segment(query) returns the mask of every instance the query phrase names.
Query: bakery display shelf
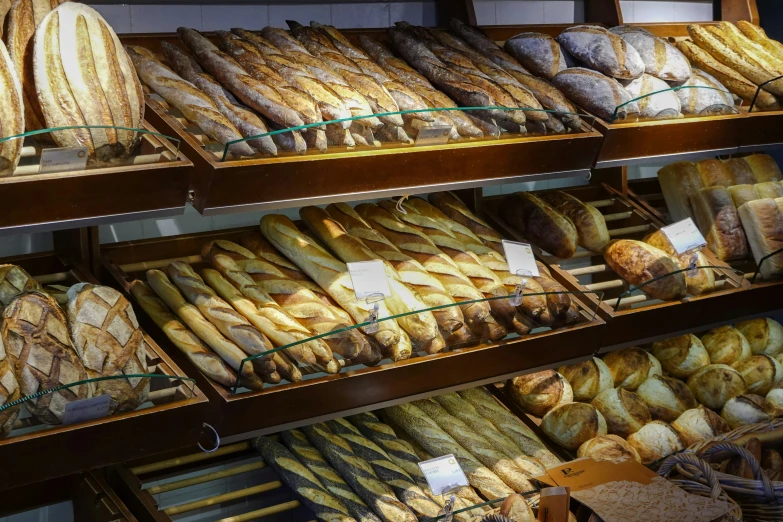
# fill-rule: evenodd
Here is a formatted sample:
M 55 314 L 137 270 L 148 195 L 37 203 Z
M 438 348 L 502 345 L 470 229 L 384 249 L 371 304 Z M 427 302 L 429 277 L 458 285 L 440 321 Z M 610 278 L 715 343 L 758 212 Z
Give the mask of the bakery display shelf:
M 182 371 L 145 332 L 146 355 L 149 374 L 155 376 L 151 378 L 149 399 L 136 410 L 69 425 L 47 426 L 39 423 L 22 408 L 22 413 L 8 436 L 0 440 L 0 460 L 6 468 L 15 470 L 0 476 L 0 491 L 41 481 L 194 444 L 199 438 L 208 405 L 207 398 Z M 42 253 L 2 259 L 0 263 L 16 264 L 24 269 L 42 285 L 56 285 L 67 287 L 80 282 L 98 283 L 96 279 L 77 265 L 53 253 Z
M 110 165 L 89 165 L 83 170 L 40 174 L 42 148 L 30 136 L 26 136 L 21 161 L 12 176 L 0 177 L 0 197 L 3 201 L 3 211 L 0 215 L 0 234 L 41 232 L 99 225 L 146 218 L 157 218 L 183 214 L 188 195 L 188 187 L 193 165 L 182 153 L 176 138 L 168 139 L 149 123 L 145 121 L 138 154 Z
M 579 360 L 590 356 L 597 350 L 604 323 L 593 313 L 596 305 L 588 305 L 585 296 L 570 294 L 580 307 L 580 321 L 576 324 L 555 329 L 536 329 L 531 334 L 520 337 L 510 337 L 495 343 L 484 343 L 395 362 L 385 359 L 378 367 L 350 366 L 333 375 L 303 371 L 305 377 L 299 382 L 268 385 L 261 391 L 246 391 L 242 388 L 236 394 L 230 389 L 206 378 L 188 362 L 143 312 L 138 314 L 140 323 L 155 335 L 157 341 L 190 374 L 199 375 L 198 383 L 216 405 L 216 419 L 208 421 L 216 427 L 222 439 L 234 440 L 247 433 L 262 434 L 352 412 L 365 411 L 416 397 L 425 397 L 450 389 L 460 389 L 500 379 L 534 369 L 558 365 L 564 361 Z M 212 238 L 238 242 L 242 234 L 255 227 L 238 229 L 106 245 L 102 248 L 102 260 L 107 283 L 128 292 L 130 282 L 136 279 L 144 280 L 146 269 L 164 267 L 173 259 L 187 260 L 197 272 L 203 265 L 199 253 L 204 243 Z
M 628 181 L 627 192 L 630 199 L 662 223 L 666 224 L 671 223 L 671 218 L 657 177 Z
M 739 152 L 745 153 L 763 151 L 767 151 L 783 147 L 783 110 L 772 111 L 756 112 L 749 113 L 745 123 L 745 128 L 740 143 L 740 148 Z
M 774 298 L 775 289 L 751 284 L 738 270 L 716 259 L 710 251 L 703 247 L 702 253 L 714 269 L 717 288 L 712 292 L 675 301 L 653 300 L 637 289 L 632 295 L 627 295 L 631 286 L 617 275 L 605 262 L 603 256 L 580 248 L 570 260 L 559 259 L 539 251 L 541 259 L 550 266 L 553 276 L 568 288 L 578 290 L 605 291 L 605 297 L 599 304 L 594 294 L 586 294 L 584 299 L 598 305 L 598 314 L 607 324 L 601 343 L 602 350 L 613 349 L 674 335 L 678 332 L 693 330 L 701 326 L 735 319 L 739 316 L 750 316 L 779 308 L 779 298 Z M 597 208 L 605 216 L 611 239 L 640 239 L 663 225 L 640 207 L 608 185 L 571 188 L 563 191 Z M 509 239 L 526 242 L 524 236 L 506 223 L 499 213 L 500 197 L 484 198 L 484 208 L 487 216 Z

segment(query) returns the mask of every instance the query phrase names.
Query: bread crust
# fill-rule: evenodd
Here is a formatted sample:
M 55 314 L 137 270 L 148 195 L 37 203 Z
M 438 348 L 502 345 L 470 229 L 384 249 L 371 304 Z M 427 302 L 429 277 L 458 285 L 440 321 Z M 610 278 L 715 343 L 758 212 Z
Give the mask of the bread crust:
M 528 239 L 544 250 L 560 258 L 569 258 L 573 256 L 577 247 L 577 232 L 576 228 L 571 220 L 557 211 L 549 204 L 531 193 L 520 192 L 507 195 L 502 201 L 500 210 L 505 220 L 523 234 Z
M 559 191 L 541 193 L 541 199 L 548 203 L 556 210 L 571 220 L 575 227 L 578 235 L 578 244 L 584 248 L 600 253 L 609 241 L 609 235 L 603 215 L 594 207 L 585 203 L 565 192 Z
M 644 73 L 645 67 L 641 57 L 634 47 L 620 37 L 599 26 L 581 25 L 567 28 L 557 37 L 557 41 L 564 47 L 567 52 L 587 65 L 612 77 L 623 79 L 636 79 Z
M 731 197 L 726 189 L 721 186 L 715 186 L 702 189 L 691 195 L 691 201 L 694 211 L 696 223 L 706 240 L 709 248 L 722 260 L 741 259 L 747 255 L 747 240 Z
M 635 286 L 641 285 L 658 277 L 670 275 L 639 288 L 646 294 L 655 299 L 668 300 L 679 299 L 685 296 L 686 290 L 685 276 L 682 272 L 676 273 L 680 268 L 676 261 L 670 256 L 664 252 L 643 242 L 631 240 L 618 240 L 609 244 L 604 251 L 604 258 L 612 269 L 624 280 Z
M 563 70 L 552 79 L 553 84 L 571 100 L 599 117 L 609 121 L 613 119 L 621 120 L 639 112 L 639 107 L 625 88 L 615 79 L 593 70 L 579 67 L 574 67 Z

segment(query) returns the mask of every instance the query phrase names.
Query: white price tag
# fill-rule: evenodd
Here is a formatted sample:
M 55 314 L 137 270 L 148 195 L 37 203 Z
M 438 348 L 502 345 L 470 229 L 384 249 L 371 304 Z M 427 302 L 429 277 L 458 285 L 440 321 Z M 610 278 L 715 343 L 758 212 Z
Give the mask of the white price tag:
M 64 425 L 72 424 L 97 419 L 108 415 L 111 398 L 108 394 L 98 396 L 81 400 L 69 402 L 66 405 L 63 420 Z
M 451 454 L 429 460 L 420 462 L 418 464 L 426 479 L 434 495 L 439 495 L 456 488 L 469 485 L 468 481 L 456 458 Z
M 377 296 L 390 297 L 391 293 L 383 261 L 379 260 L 373 261 L 347 263 L 347 265 L 357 299 L 361 301 L 371 296 Z
M 87 147 L 68 147 L 66 148 L 57 148 L 43 149 L 41 155 L 40 174 L 63 172 L 64 171 L 76 171 L 85 170 L 88 157 L 88 151 Z
M 507 262 L 509 266 L 509 272 L 516 275 L 521 273 L 525 274 L 529 274 L 534 277 L 538 277 L 540 275 L 531 246 L 525 243 L 521 243 L 504 240 L 502 242 L 506 257 Z
M 415 146 L 434 145 L 440 145 L 448 143 L 449 136 L 453 126 L 442 125 L 437 126 L 429 126 L 420 128 L 415 142 Z
M 686 219 L 660 229 L 668 239 L 677 253 L 681 255 L 687 252 L 701 247 L 707 244 L 705 238 L 698 229 L 691 218 Z

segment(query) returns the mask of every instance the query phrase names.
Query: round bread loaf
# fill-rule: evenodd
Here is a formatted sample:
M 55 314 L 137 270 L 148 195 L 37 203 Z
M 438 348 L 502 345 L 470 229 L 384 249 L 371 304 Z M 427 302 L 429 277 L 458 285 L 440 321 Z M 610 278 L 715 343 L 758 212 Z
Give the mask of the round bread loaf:
M 574 365 L 559 367 L 558 372 L 568 381 L 572 388 L 574 400 L 581 401 L 590 401 L 600 392 L 614 387 L 614 383 L 612 375 L 609 369 L 604 362 L 600 359 L 593 357 L 592 359 Z
M 625 83 L 625 87 L 628 93 L 635 99 L 637 99 L 641 117 L 649 119 L 668 119 L 681 117 L 681 110 L 680 101 L 675 91 L 668 90 L 671 89 L 666 82 L 651 75 L 643 73 L 640 77 Z
M 783 380 L 783 365 L 773 357 L 763 354 L 753 355 L 753 356 L 746 360 L 735 363 L 732 367 L 741 374 L 747 386 L 747 392 L 757 394 L 764 396 L 772 389 L 773 385 Z
M 699 369 L 710 364 L 710 357 L 700 340 L 692 333 L 652 343 L 652 353 L 659 361 L 663 369 L 671 375 L 684 380 Z
M 755 354 L 763 354 L 775 356 L 783 351 L 783 326 L 775 320 L 768 318 L 760 318 L 739 322 L 734 327 L 741 332 L 745 337 L 750 345 L 751 351 Z
M 535 416 L 542 417 L 553 408 L 558 405 L 573 402 L 573 395 L 571 387 L 567 380 L 560 374 L 553 370 L 546 370 L 541 372 L 515 377 L 509 381 L 507 385 L 510 396 L 523 410 Z
M 577 457 L 581 458 L 586 457 L 590 457 L 596 460 L 609 460 L 616 461 L 625 460 L 631 458 L 641 463 L 641 459 L 637 451 L 625 440 L 617 435 L 610 434 L 603 436 L 599 436 L 587 441 L 580 446 L 577 452 Z
M 576 450 L 586 441 L 597 436 L 607 434 L 607 427 L 605 419 L 597 409 L 590 404 L 582 403 L 571 403 L 560 405 L 554 408 L 543 417 L 541 424 L 542 431 L 560 446 L 570 450 Z
M 732 365 L 737 362 L 748 359 L 752 354 L 751 348 L 747 340 L 740 331 L 730 326 L 723 326 L 712 330 L 705 334 L 701 340 L 704 347 L 709 355 L 711 364 L 721 364 Z
M 689 409 L 696 408 L 698 404 L 692 392 L 682 380 L 656 375 L 646 381 L 637 389 L 637 393 L 641 400 L 645 402 L 653 419 L 670 423 L 674 421 L 684 412 Z
M 607 246 L 603 253 L 605 261 L 620 277 L 652 298 L 666 301 L 685 298 L 687 288 L 685 276 L 677 261 L 665 252 L 641 241 L 621 239 L 612 242 Z
M 684 449 L 684 445 L 677 432 L 671 425 L 661 421 L 652 421 L 637 432 L 629 436 L 627 441 L 638 453 L 641 459 L 642 464 L 646 465 L 652 463 Z
M 767 394 L 765 398 L 775 407 L 783 413 L 783 381 L 782 381 L 775 384 L 772 388 Z
M 672 423 L 672 427 L 676 430 L 685 446 L 689 447 L 696 443 L 716 436 L 727 432 L 731 429 L 728 425 L 718 414 L 702 405 L 696 408 L 685 411 L 681 416 Z
M 719 364 L 711 364 L 699 370 L 689 377 L 687 384 L 697 400 L 702 404 L 714 410 L 720 410 L 729 399 L 747 392 L 747 386 L 741 374 L 731 366 Z
M 661 375 L 662 371 L 661 364 L 656 358 L 646 351 L 636 347 L 634 347 L 610 353 L 604 357 L 604 362 L 610 370 L 614 382 L 614 386 L 628 389 L 632 391 L 637 389 L 642 383 L 653 375 Z
M 652 420 L 650 412 L 646 404 L 634 392 L 621 388 L 612 388 L 598 394 L 591 403 L 605 418 L 608 432 L 625 438 L 637 431 Z
M 530 505 L 525 498 L 525 497 L 519 494 L 513 494 L 515 495 L 510 495 L 501 503 L 499 510 L 499 514 L 509 519 L 514 522 L 535 522 L 536 518 Z
M 721 416 L 733 430 L 741 426 L 769 421 L 775 416 L 776 408 L 763 397 L 755 394 L 745 394 L 733 398 L 726 402 L 721 412 Z

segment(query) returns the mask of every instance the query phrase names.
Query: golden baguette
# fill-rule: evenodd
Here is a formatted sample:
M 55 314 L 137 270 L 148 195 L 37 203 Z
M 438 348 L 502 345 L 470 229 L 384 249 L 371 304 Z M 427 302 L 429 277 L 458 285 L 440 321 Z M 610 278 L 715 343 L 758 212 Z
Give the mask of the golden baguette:
M 779 59 L 779 60 L 783 60 L 783 44 L 775 40 L 769 38 L 766 33 L 762 28 L 747 21 L 742 20 L 737 22 L 737 26 L 742 33 L 751 40 L 762 46 L 765 50 Z
M 727 39 L 733 49 L 743 55 L 750 60 L 754 61 L 764 68 L 776 72 L 778 76 L 783 75 L 783 61 L 768 51 L 762 46 L 747 37 L 733 24 L 729 22 L 718 22 L 717 27 L 718 31 Z
M 263 389 L 263 380 L 256 374 L 252 364 L 241 364 L 247 355 L 233 343 L 225 338 L 201 313 L 195 306 L 188 303 L 179 291 L 170 281 L 164 272 L 157 270 L 149 270 L 146 274 L 147 282 L 155 292 L 194 333 L 236 371 L 240 372 L 241 384 L 253 390 Z
M 140 306 L 178 349 L 183 352 L 194 365 L 208 377 L 225 386 L 230 387 L 236 385 L 236 373 L 215 353 L 209 350 L 199 338 L 173 315 L 167 306 L 146 283 L 137 280 L 130 283 L 130 291 Z
M 0 41 L 0 85 L 4 94 L 3 99 L 0 103 L 0 137 L 6 137 L 23 134 L 25 130 L 25 119 L 22 88 L 12 62 L 4 44 Z M 23 137 L 0 142 L 0 177 L 13 175 L 15 169 L 19 162 L 24 142 Z

